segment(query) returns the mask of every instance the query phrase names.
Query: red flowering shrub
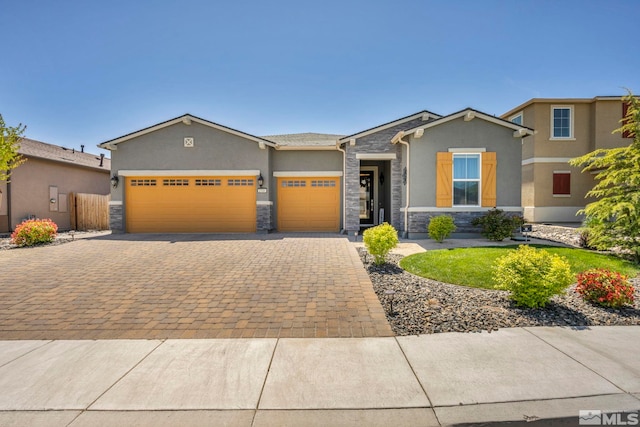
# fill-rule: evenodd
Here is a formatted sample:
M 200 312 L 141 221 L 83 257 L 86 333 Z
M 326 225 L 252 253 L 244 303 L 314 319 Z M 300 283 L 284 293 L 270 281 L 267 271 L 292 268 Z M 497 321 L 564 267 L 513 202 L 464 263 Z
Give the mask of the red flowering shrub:
M 33 220 L 26 220 L 17 226 L 11 236 L 12 243 L 21 246 L 31 246 L 39 244 L 52 242 L 56 236 L 58 227 L 51 219 L 35 219 Z
M 591 269 L 577 274 L 577 282 L 576 291 L 587 301 L 607 307 L 618 308 L 626 304 L 632 304 L 634 300 L 634 287 L 626 280 L 629 278 L 619 273 L 604 269 Z

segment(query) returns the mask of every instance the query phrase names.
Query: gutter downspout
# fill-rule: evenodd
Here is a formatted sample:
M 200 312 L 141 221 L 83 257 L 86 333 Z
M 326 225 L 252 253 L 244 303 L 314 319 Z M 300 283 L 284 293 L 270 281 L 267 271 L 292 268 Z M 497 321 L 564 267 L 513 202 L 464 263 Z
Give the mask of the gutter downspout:
M 339 141 L 336 141 L 336 149 L 341 152 L 342 152 L 343 156 L 343 168 L 342 170 L 343 174 L 342 179 L 343 183 L 342 196 L 342 210 L 343 224 L 341 234 L 347 233 L 346 226 L 346 150 L 342 149 L 340 145 Z
M 401 139 L 405 136 L 404 131 L 399 131 L 392 139 L 392 144 L 400 143 L 406 146 L 407 150 L 406 163 L 406 203 L 404 211 L 404 228 L 403 237 L 406 238 L 408 237 L 408 211 L 410 204 L 410 146 L 408 142 Z

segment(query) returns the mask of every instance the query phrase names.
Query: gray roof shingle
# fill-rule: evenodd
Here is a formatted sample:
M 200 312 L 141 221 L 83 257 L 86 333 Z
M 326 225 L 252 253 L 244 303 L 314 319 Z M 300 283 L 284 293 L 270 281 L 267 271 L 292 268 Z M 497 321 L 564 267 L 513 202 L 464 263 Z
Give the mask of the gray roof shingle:
M 26 138 L 22 138 L 19 143 L 20 147 L 18 151 L 23 156 L 43 159 L 80 166 L 94 169 L 110 171 L 110 158 L 104 157 L 102 168 L 100 165 L 100 155 L 93 154 L 46 143 Z
M 282 146 L 299 146 L 303 147 L 324 146 L 334 146 L 338 140 L 345 135 L 314 133 L 298 133 L 296 134 L 273 135 L 261 137 L 263 138 L 276 143 Z

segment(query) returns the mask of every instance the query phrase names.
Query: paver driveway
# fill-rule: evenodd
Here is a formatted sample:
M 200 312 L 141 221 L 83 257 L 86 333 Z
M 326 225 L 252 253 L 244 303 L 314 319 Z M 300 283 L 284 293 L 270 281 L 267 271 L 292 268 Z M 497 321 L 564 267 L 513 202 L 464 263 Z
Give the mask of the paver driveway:
M 113 235 L 75 241 L 61 245 L 0 251 L 0 339 L 79 339 L 277 337 L 356 337 L 393 336 L 382 309 L 354 247 L 343 237 L 302 237 L 286 235 L 217 236 L 205 235 Z

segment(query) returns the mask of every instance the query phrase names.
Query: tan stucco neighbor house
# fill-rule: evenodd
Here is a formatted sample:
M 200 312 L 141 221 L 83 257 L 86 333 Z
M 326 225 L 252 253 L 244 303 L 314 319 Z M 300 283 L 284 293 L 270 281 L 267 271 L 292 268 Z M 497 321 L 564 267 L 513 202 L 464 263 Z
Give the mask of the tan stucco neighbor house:
M 581 173 L 581 168 L 573 167 L 568 164 L 569 159 L 581 156 L 597 149 L 628 146 L 633 141 L 626 135 L 611 132 L 621 126 L 620 120 L 626 115 L 626 107 L 620 97 L 599 96 L 592 98 L 562 98 L 546 99 L 534 98 L 504 113 L 501 117 L 520 125 L 535 129 L 535 134 L 523 140 L 522 157 L 522 201 L 525 219 L 531 222 L 544 223 L 581 222 L 583 217 L 575 215 L 591 201 L 586 198 L 586 193 L 595 185 L 594 174 Z
M 0 205 L 0 232 L 7 232 L 12 230 L 26 218 L 51 218 L 58 226 L 59 230 L 69 230 L 71 225 L 68 198 L 69 193 L 110 194 L 110 160 L 106 157 L 29 139 L 24 137 L 20 142 L 19 152 L 27 161 L 12 171 L 9 184 L 4 181 L 0 182 L 0 190 L 2 194 L 2 201 Z
M 351 135 L 309 133 L 265 136 L 256 136 L 187 114 L 99 144 L 101 148 L 111 150 L 111 171 L 118 179 L 111 191 L 110 225 L 113 232 L 145 233 L 154 232 L 222 232 L 317 231 L 354 233 L 385 220 L 409 237 L 425 236 L 429 217 L 445 213 L 453 216 L 461 232 L 475 231 L 469 222 L 493 207 L 520 214 L 521 139 L 534 134 L 532 129 L 469 108 L 444 117 L 425 110 Z

